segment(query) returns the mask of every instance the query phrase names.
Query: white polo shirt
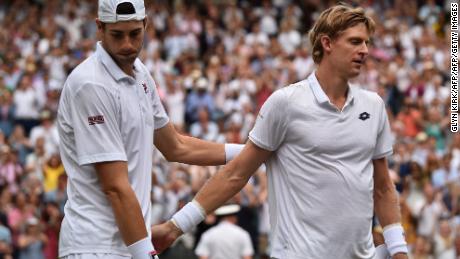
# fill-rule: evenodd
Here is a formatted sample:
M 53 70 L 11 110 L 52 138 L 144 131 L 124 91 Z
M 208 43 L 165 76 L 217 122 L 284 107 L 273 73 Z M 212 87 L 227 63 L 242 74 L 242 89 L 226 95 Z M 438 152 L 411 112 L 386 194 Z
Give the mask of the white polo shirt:
M 68 177 L 68 200 L 65 207 L 65 215 L 62 225 L 59 246 L 59 257 L 75 253 L 105 253 L 130 256 L 118 230 L 112 209 L 100 186 L 93 163 L 108 161 L 128 161 L 129 180 L 141 206 L 147 229 L 150 233 L 150 218 L 151 204 L 150 200 L 153 145 L 153 131 L 168 124 L 168 118 L 162 106 L 153 80 L 145 66 L 137 59 L 134 64 L 135 77 L 128 76 L 116 64 L 102 46 L 98 42 L 96 52 L 74 69 L 67 79 L 62 92 L 58 113 L 57 124 L 61 142 L 60 147 L 61 155 Z
M 279 259 L 372 258 L 375 252 L 371 232 L 371 227 L 373 212 L 373 159 L 384 157 L 392 153 L 392 138 L 383 100 L 377 94 L 354 87 L 350 87 L 344 108 L 340 111 L 330 103 L 328 98 L 320 86 L 313 72 L 307 79 L 279 90 L 272 94 L 261 109 L 255 125 L 249 136 L 250 140 L 263 149 L 275 151 L 266 164 L 268 177 L 269 202 L 273 249 L 271 256 Z
M 249 233 L 240 227 L 231 223 L 222 220 L 217 226 L 213 227 L 204 233 L 203 234 L 195 250 L 196 255 L 206 257 L 209 259 L 239 259 L 245 256 L 252 256 L 254 253 Z

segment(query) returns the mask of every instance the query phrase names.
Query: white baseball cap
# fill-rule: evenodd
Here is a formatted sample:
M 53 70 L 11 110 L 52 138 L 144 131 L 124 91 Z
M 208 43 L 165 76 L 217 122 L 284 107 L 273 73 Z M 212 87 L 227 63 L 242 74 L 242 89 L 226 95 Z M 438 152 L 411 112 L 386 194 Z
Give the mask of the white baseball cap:
M 98 17 L 101 22 L 108 23 L 114 23 L 122 21 L 138 20 L 142 20 L 146 18 L 144 0 L 98 0 Z
M 214 213 L 217 216 L 226 216 L 233 215 L 239 212 L 240 210 L 240 206 L 237 204 L 228 204 L 230 205 L 225 205 L 218 208 Z

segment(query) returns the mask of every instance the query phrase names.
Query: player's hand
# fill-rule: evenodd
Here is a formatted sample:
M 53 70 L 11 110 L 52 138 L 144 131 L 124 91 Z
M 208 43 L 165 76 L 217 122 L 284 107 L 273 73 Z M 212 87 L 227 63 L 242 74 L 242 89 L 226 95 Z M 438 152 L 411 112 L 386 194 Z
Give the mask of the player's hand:
M 162 224 L 153 226 L 152 229 L 152 240 L 155 248 L 158 253 L 162 252 L 172 244 L 177 238 L 183 234 L 181 230 L 174 225 L 171 221 L 167 221 L 167 222 Z
M 397 254 L 393 255 L 392 259 L 408 259 L 408 255 L 405 253 L 395 253 Z

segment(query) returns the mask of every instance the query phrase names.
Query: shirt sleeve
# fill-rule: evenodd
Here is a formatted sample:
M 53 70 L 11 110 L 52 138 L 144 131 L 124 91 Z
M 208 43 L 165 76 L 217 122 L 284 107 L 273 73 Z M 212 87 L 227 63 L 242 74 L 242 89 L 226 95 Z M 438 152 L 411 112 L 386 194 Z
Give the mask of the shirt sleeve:
M 71 108 L 71 123 L 72 123 L 75 137 L 77 162 L 80 165 L 109 161 L 127 161 L 127 157 L 124 148 L 118 120 L 119 114 L 117 93 L 113 93 L 103 86 L 99 85 L 85 85 L 79 89 L 70 101 L 72 103 Z
M 201 238 L 195 250 L 195 254 L 198 256 L 209 256 L 210 254 L 209 244 L 208 239 L 206 233 L 204 233 Z
M 385 157 L 392 154 L 393 150 L 392 148 L 393 144 L 393 136 L 391 132 L 390 126 L 387 114 L 383 100 L 379 96 L 380 106 L 380 116 L 379 127 L 376 144 L 373 155 L 373 159 L 377 159 Z
M 280 145 L 284 141 L 287 129 L 288 113 L 288 101 L 284 92 L 282 89 L 273 93 L 267 100 L 262 107 L 257 117 L 254 127 L 249 134 L 249 138 L 253 143 L 262 148 L 271 151 L 275 151 Z
M 250 237 L 248 233 L 244 233 L 243 247 L 242 251 L 241 256 L 250 256 L 254 255 L 254 251 Z
M 149 81 L 151 86 L 152 92 L 151 90 L 152 94 L 151 99 L 152 97 L 153 110 L 154 128 L 155 130 L 163 127 L 169 122 L 169 118 L 161 102 L 157 89 L 156 85 L 153 79 L 149 75 Z

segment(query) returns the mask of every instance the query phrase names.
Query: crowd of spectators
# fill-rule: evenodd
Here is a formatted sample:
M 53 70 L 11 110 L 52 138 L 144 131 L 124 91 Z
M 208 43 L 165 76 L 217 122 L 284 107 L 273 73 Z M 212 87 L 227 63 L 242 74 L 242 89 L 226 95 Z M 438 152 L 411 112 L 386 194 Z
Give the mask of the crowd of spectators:
M 211 141 L 245 143 L 261 106 L 273 91 L 305 78 L 314 70 L 307 37 L 308 30 L 319 13 L 337 1 L 301 0 L 215 0 L 189 1 L 145 0 L 148 16 L 144 48 L 139 56 L 153 74 L 162 101 L 175 127 L 182 133 Z M 3 258 L 55 259 L 57 255 L 59 228 L 66 199 L 66 174 L 59 156 L 59 137 L 54 123 L 61 89 L 67 76 L 77 64 L 93 53 L 97 39 L 96 17 L 97 0 L 1 0 L 0 5 L 0 253 Z M 349 2 L 363 7 L 374 17 L 377 27 L 362 74 L 354 82 L 364 88 L 379 93 L 386 103 L 394 138 L 394 153 L 389 159 L 390 172 L 400 194 L 403 222 L 412 257 L 416 259 L 460 259 L 460 134 L 450 133 L 450 1 L 418 0 L 366 0 Z M 153 221 L 157 224 L 168 219 L 184 204 L 189 201 L 204 183 L 218 168 L 169 163 L 157 152 L 155 156 L 152 187 Z M 263 166 L 232 201 L 241 205 L 239 224 L 249 232 L 256 252 L 254 258 L 265 258 L 269 250 L 269 218 L 267 204 L 267 183 Z M 202 233 L 216 222 L 211 214 L 194 232 L 183 236 L 161 258 L 195 258 L 194 249 Z

